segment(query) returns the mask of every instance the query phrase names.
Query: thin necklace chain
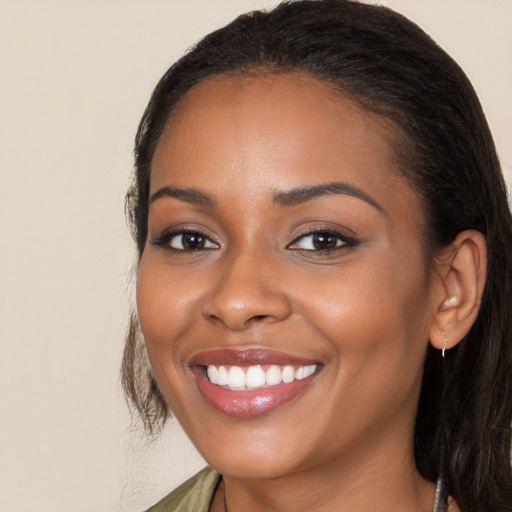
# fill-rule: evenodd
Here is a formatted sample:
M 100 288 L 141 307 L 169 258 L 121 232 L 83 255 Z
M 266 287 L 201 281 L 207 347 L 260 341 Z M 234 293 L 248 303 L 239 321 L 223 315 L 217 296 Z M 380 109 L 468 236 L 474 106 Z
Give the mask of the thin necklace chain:
M 433 512 L 443 512 L 444 509 L 440 508 L 441 500 L 442 483 L 442 479 L 441 476 L 438 477 L 435 495 L 435 502 Z

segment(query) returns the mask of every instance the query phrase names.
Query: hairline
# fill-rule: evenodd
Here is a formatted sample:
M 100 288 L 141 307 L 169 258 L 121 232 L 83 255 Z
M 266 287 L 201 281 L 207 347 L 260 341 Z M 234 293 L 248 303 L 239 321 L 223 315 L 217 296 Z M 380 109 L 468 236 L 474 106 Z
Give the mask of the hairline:
M 397 176 L 406 179 L 408 184 L 417 195 L 423 209 L 422 216 L 423 222 L 419 225 L 422 235 L 422 245 L 427 271 L 430 276 L 435 267 L 436 257 L 441 249 L 433 244 L 434 239 L 428 222 L 429 206 L 419 183 L 413 179 L 414 173 L 407 170 L 413 159 L 405 155 L 414 153 L 415 140 L 397 121 L 387 114 L 391 109 L 383 102 L 372 100 L 365 95 L 352 92 L 340 80 L 336 80 L 323 73 L 312 71 L 306 67 L 280 65 L 270 62 L 262 62 L 243 65 L 212 73 L 200 78 L 180 93 L 171 105 L 163 120 L 161 129 L 154 143 L 154 147 L 148 169 L 148 194 L 150 189 L 151 176 L 154 157 L 166 130 L 175 118 L 180 116 L 185 98 L 198 87 L 211 82 L 218 82 L 232 78 L 244 78 L 248 80 L 286 75 L 299 79 L 312 80 L 328 86 L 334 94 L 336 99 L 348 101 L 361 109 L 377 123 L 379 134 L 390 148 L 395 165 Z M 147 213 L 149 209 L 150 196 L 147 200 Z

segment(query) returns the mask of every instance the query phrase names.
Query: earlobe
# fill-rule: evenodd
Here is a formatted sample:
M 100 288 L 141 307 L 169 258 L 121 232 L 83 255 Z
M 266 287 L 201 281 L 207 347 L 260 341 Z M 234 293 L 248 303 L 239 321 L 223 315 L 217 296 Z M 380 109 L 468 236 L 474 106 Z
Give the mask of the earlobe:
M 487 268 L 487 252 L 485 238 L 481 233 L 475 230 L 467 230 L 460 233 L 446 251 L 446 255 L 441 259 L 437 269 L 441 277 L 440 291 L 437 297 L 437 308 L 430 332 L 430 343 L 439 350 L 452 348 L 467 334 L 477 317 L 486 280 Z

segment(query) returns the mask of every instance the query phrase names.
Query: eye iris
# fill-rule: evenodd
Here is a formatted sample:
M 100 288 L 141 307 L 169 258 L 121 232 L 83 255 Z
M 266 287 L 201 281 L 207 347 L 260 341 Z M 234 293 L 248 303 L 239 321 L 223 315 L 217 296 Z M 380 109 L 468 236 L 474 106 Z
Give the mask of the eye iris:
M 313 245 L 315 249 L 322 250 L 332 249 L 336 247 L 338 241 L 336 237 L 328 233 L 318 233 L 313 236 Z
M 194 233 L 184 233 L 182 236 L 182 243 L 184 248 L 188 250 L 198 250 L 204 248 L 205 244 L 205 237 L 201 235 Z

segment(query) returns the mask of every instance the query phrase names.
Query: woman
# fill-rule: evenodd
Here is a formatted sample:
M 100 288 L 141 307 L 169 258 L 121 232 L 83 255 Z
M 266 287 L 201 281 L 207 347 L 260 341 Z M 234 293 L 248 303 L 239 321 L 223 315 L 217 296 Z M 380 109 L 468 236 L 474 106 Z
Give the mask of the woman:
M 505 188 L 491 135 L 474 91 L 460 68 L 415 25 L 387 8 L 343 0 L 308 0 L 282 4 L 272 11 L 248 14 L 206 37 L 166 73 L 157 86 L 137 131 L 135 181 L 126 201 L 138 249 L 137 310 L 129 330 L 123 365 L 124 387 L 150 433 L 163 424 L 172 411 L 210 467 L 189 481 L 150 510 L 239 511 L 270 510 L 512 511 L 512 479 L 510 463 L 511 379 L 512 368 L 511 295 L 512 226 Z

